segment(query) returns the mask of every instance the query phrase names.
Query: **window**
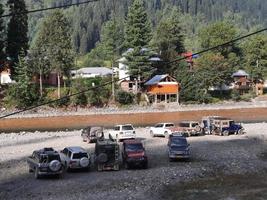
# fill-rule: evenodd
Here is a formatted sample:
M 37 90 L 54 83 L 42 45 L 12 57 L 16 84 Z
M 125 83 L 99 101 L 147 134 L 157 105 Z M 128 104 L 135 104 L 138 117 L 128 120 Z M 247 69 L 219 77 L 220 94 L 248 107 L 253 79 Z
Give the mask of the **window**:
M 190 124 L 188 123 L 179 123 L 179 126 L 182 127 L 190 127 Z
M 119 126 L 115 126 L 114 129 L 115 131 L 119 131 L 120 129 L 120 127 Z
M 80 159 L 84 157 L 88 158 L 88 157 L 87 153 L 74 153 L 72 159 Z
M 124 125 L 126 126 L 122 126 L 122 130 L 133 130 L 133 127 L 130 125 Z
M 173 127 L 175 125 L 173 124 L 166 124 L 166 127 Z
M 156 128 L 160 128 L 163 127 L 163 124 L 156 124 L 155 126 Z
M 192 123 L 192 127 L 198 126 L 200 124 L 196 123 Z

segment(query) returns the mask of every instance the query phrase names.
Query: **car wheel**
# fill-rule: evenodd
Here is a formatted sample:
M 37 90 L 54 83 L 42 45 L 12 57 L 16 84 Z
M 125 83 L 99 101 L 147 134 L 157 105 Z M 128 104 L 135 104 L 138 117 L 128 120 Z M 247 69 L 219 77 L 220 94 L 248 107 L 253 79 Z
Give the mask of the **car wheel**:
M 164 137 L 167 138 L 169 137 L 167 136 L 169 136 L 167 131 L 164 132 Z
M 146 161 L 143 166 L 143 169 L 148 169 L 148 163 Z
M 173 162 L 173 158 L 169 158 L 169 162 Z
M 128 162 L 125 162 L 124 167 L 125 165 L 125 169 L 129 169 L 129 165 Z
M 37 168 L 35 168 L 35 174 L 34 172 L 35 176 L 35 179 L 39 179 L 40 177 L 39 173 L 39 169 Z
M 244 134 L 244 130 L 243 129 L 239 129 L 237 132 L 237 134 L 241 135 Z
M 154 137 L 154 134 L 152 130 L 150 132 L 151 137 Z
M 222 132 L 223 137 L 224 136 L 228 136 L 229 135 L 229 131 L 226 131 L 226 130 Z

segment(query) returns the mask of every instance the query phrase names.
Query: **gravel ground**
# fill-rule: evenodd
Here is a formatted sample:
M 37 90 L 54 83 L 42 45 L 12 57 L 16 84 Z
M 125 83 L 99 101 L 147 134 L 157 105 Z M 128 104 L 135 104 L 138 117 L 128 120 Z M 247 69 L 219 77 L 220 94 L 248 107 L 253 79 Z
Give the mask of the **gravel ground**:
M 59 150 L 67 146 L 81 146 L 87 149 L 92 154 L 94 150 L 94 144 L 82 143 L 80 135 L 81 131 L 61 132 L 45 132 L 0 134 L 0 199 L 60 199 L 64 200 L 79 199 L 90 199 L 95 200 L 109 199 L 113 200 L 138 199 L 145 199 L 149 200 L 160 199 L 188 199 L 177 196 L 172 197 L 174 184 L 186 183 L 190 183 L 212 177 L 238 175 L 243 177 L 253 173 L 261 174 L 261 177 L 267 177 L 267 123 L 259 123 L 255 124 L 244 124 L 245 130 L 248 132 L 244 135 L 232 135 L 227 137 L 217 136 L 209 136 L 192 137 L 188 138 L 191 148 L 192 159 L 188 162 L 168 162 L 166 143 L 168 141 L 164 138 L 151 138 L 148 132 L 148 128 L 137 128 L 136 132 L 138 137 L 144 139 L 144 143 L 146 148 L 149 160 L 149 169 L 145 170 L 126 170 L 103 172 L 96 172 L 92 166 L 91 172 L 65 173 L 62 179 L 45 178 L 40 180 L 35 180 L 33 174 L 29 174 L 26 162 L 26 157 L 30 155 L 33 150 L 45 147 L 53 147 Z M 228 190 L 223 199 L 233 199 Z M 188 195 L 186 192 L 178 195 Z M 266 192 L 267 188 L 263 188 Z

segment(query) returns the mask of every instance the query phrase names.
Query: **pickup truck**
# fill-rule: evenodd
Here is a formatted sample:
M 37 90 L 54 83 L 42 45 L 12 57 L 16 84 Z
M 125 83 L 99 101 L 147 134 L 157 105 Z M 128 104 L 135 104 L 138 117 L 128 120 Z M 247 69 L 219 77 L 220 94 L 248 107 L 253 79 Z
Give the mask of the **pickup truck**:
M 131 124 L 126 124 L 124 125 L 116 125 L 113 129 L 113 130 L 109 132 L 109 138 L 111 138 L 111 139 L 119 141 L 127 139 L 135 139 L 136 137 L 136 135 L 135 130 Z
M 52 148 L 42 148 L 44 149 L 37 150 L 32 153 L 32 155 L 27 158 L 27 162 L 29 167 L 29 172 L 34 172 L 35 178 L 37 179 L 41 177 L 43 175 L 54 175 L 60 178 L 63 172 L 63 166 L 60 157 L 59 153 Z

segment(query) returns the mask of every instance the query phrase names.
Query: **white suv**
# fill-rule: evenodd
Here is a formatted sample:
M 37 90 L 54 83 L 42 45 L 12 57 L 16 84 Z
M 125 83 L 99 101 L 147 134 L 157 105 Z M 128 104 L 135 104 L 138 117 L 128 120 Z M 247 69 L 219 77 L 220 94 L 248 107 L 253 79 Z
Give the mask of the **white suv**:
M 151 136 L 153 137 L 158 136 L 162 136 L 167 137 L 171 134 L 171 130 L 169 128 L 175 127 L 174 126 L 174 124 L 172 123 L 159 123 L 155 125 L 156 126 L 151 127 L 149 131 Z
M 113 129 L 113 130 L 109 132 L 109 137 L 113 138 L 112 139 L 120 141 L 120 140 L 129 139 L 135 139 L 136 137 L 136 135 L 134 127 L 130 124 L 127 124 L 123 125 L 116 125 Z
M 60 155 L 63 162 L 64 163 L 67 170 L 74 169 L 84 169 L 89 170 L 90 168 L 90 157 L 86 151 L 86 150 L 80 147 L 67 147 L 62 150 Z

